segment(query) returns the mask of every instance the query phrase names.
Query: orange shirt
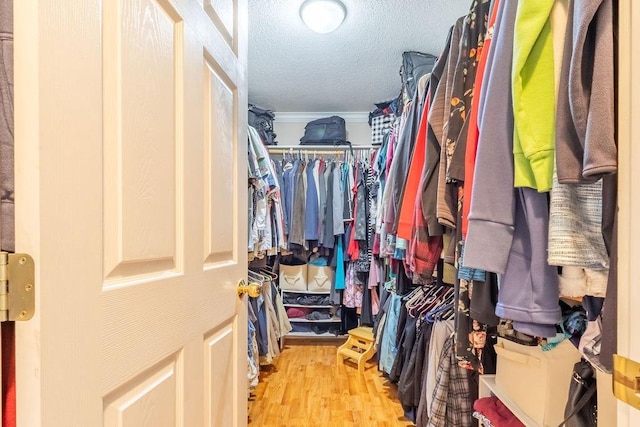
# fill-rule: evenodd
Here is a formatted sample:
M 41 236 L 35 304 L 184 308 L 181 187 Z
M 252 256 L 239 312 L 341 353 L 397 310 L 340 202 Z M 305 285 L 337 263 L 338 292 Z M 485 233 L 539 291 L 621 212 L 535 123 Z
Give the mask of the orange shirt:
M 425 164 L 426 150 L 427 118 L 430 105 L 430 94 L 427 95 L 422 113 L 413 153 L 406 180 L 402 202 L 400 206 L 400 210 L 397 233 L 397 237 L 407 240 L 410 240 L 412 236 L 412 226 L 414 215 L 414 208 L 424 165 Z M 428 86 L 425 90 L 429 91 Z
M 483 79 L 490 45 L 497 16 L 499 0 L 495 0 L 492 13 L 488 23 L 488 29 L 480 55 L 478 65 L 478 69 L 475 77 L 474 92 L 470 113 L 465 156 L 465 175 L 464 184 L 462 220 L 462 233 L 463 239 L 466 238 L 468 226 L 468 218 L 470 210 L 473 180 L 479 135 L 478 122 L 478 112 Z

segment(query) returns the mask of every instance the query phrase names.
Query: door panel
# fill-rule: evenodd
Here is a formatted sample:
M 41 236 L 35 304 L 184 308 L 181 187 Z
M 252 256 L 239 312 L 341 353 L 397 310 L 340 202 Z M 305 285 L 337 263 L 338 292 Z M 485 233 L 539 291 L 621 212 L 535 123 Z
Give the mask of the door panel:
M 234 394 L 234 378 L 239 368 L 244 369 L 244 365 L 238 366 L 231 356 L 231 351 L 235 345 L 234 324 L 229 323 L 218 330 L 205 337 L 204 344 L 205 372 L 205 401 L 210 405 L 205 420 L 205 426 L 220 426 L 233 425 L 233 420 L 235 408 L 228 404 L 227 396 Z
M 105 80 L 104 101 L 104 148 L 105 272 L 107 278 L 121 278 L 109 282 L 116 283 L 131 276 L 175 269 L 177 258 L 176 238 L 183 239 L 182 229 L 178 229 L 177 220 L 183 201 L 177 200 L 176 189 L 181 187 L 184 177 L 176 175 L 178 157 L 183 148 L 183 126 L 180 112 L 182 104 L 176 95 L 182 85 L 183 20 L 168 3 L 151 0 L 115 1 L 105 2 L 103 63 Z
M 22 0 L 15 5 L 16 57 L 16 180 L 17 250 L 32 253 L 37 265 L 37 315 L 18 329 L 18 426 L 239 426 L 246 425 L 246 303 L 237 296 L 236 283 L 246 275 L 246 251 L 238 249 L 246 234 L 246 87 L 246 0 L 207 3 L 197 0 Z
M 233 0 L 203 0 L 204 4 L 204 9 L 209 17 L 216 26 L 228 44 L 236 51 L 237 47 L 237 32 L 235 31 L 238 26 L 238 21 L 236 20 L 237 12 L 237 3 Z
M 234 162 L 221 162 L 220 159 L 232 159 L 238 147 L 232 142 L 236 140 L 234 133 L 236 118 L 234 112 L 238 110 L 237 92 L 233 84 L 222 72 L 209 53 L 205 51 L 204 63 L 205 71 L 205 168 L 207 180 L 205 184 L 205 205 L 207 210 L 205 214 L 205 259 L 207 264 L 226 262 L 232 262 L 237 259 L 237 250 L 238 242 L 235 238 L 237 226 L 236 220 L 238 212 L 231 210 L 220 209 L 223 202 L 232 199 L 234 190 L 238 186 L 234 177 L 238 175 L 234 168 Z
M 132 381 L 127 385 L 105 397 L 104 427 L 134 427 L 142 425 L 149 425 L 170 427 L 183 425 L 182 407 L 180 400 L 183 393 L 183 386 L 184 379 L 181 373 L 181 367 L 182 358 L 177 354 L 162 363 L 152 368 L 148 372 Z

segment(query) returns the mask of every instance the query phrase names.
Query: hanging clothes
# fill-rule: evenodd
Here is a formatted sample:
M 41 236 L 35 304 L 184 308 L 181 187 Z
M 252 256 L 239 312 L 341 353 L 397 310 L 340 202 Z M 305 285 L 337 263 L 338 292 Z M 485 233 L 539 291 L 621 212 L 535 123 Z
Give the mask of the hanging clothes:
M 472 197 L 473 177 L 475 169 L 475 164 L 479 135 L 478 118 L 482 114 L 479 110 L 484 107 L 482 104 L 483 96 L 487 93 L 482 91 L 485 75 L 491 70 L 487 66 L 487 62 L 494 61 L 488 59 L 490 55 L 495 55 L 495 48 L 492 42 L 493 35 L 498 30 L 496 24 L 498 13 L 501 9 L 500 4 L 501 0 L 493 0 L 491 12 L 482 46 L 478 48 L 478 58 L 477 71 L 474 84 L 474 95 L 472 99 L 469 120 L 467 139 L 467 144 L 465 154 L 464 192 L 463 199 L 467 201 L 463 206 L 462 222 L 461 225 L 463 239 L 467 237 L 468 219 Z
M 398 318 L 400 313 L 401 297 L 395 294 L 389 297 L 386 303 L 387 307 L 385 311 L 386 317 L 379 354 L 379 363 L 381 371 L 389 373 L 391 371 L 397 351 L 396 342 Z
M 511 86 L 503 84 L 505 80 L 510 78 L 513 47 L 513 34 L 517 9 L 517 2 L 500 2 L 501 13 L 494 35 L 495 55 L 487 63 L 487 79 L 484 84 L 486 94 L 483 104 L 483 114 L 480 118 L 481 131 L 478 142 L 475 173 L 469 217 L 468 234 L 465 243 L 465 266 L 472 267 L 503 274 L 506 268 L 513 237 L 515 205 L 515 194 L 513 176 L 513 109 L 511 103 Z
M 549 191 L 552 187 L 552 180 L 555 146 L 554 135 L 555 119 L 554 70 L 553 46 L 550 17 L 554 0 L 524 0 L 518 2 L 514 32 L 514 39 L 512 80 L 515 133 L 513 138 L 514 152 L 515 187 L 532 187 L 541 192 Z
M 614 83 L 608 78 L 612 64 L 610 0 L 572 2 L 569 16 L 563 15 L 567 3 L 547 0 L 539 4 L 532 1 L 472 0 L 468 14 L 460 18 L 448 33 L 446 47 L 436 63 L 422 95 L 404 102 L 402 112 L 369 165 L 376 174 L 377 196 L 369 195 L 368 211 L 376 216 L 372 249 L 367 251 L 385 267 L 380 280 L 369 275 L 369 283 L 380 284 L 383 306 L 374 320 L 379 348 L 379 367 L 397 387 L 406 416 L 418 425 L 470 425 L 476 375 L 495 371 L 492 332 L 501 320 L 507 320 L 518 333 L 536 338 L 554 338 L 562 318 L 559 303 L 560 292 L 574 295 L 611 294 L 611 306 L 615 308 L 615 292 L 608 292 L 616 272 L 608 266 L 615 253 L 610 238 L 615 216 L 615 191 L 616 149 L 611 130 L 615 124 L 610 109 Z M 453 283 L 452 308 L 454 320 L 422 324 L 423 318 L 405 307 L 405 300 L 416 290 L 434 283 Z M 355 167 L 354 195 L 353 216 L 344 216 L 347 278 L 351 281 L 359 272 L 351 270 L 355 258 L 360 258 L 362 224 L 358 200 L 361 175 Z M 364 294 L 363 318 L 369 321 L 369 294 Z M 603 78 L 603 87 L 584 72 L 591 69 Z M 589 357 L 595 357 L 596 346 L 589 346 Z M 589 101 L 602 98 L 602 105 L 591 105 Z M 608 342 L 607 358 L 614 343 Z M 376 264 L 368 258 L 370 269 Z
M 261 258 L 266 254 L 273 255 L 287 246 L 285 231 L 286 227 L 285 222 L 284 206 L 282 202 L 281 184 L 278 171 L 258 133 L 254 128 L 248 126 L 248 167 L 249 189 L 248 211 L 249 215 L 248 225 L 249 229 L 248 251 L 254 256 Z
M 353 263 L 349 263 L 347 268 L 345 280 L 345 286 L 343 296 L 343 306 L 351 308 L 357 308 L 362 306 L 364 288 L 364 284 L 355 270 L 355 266 Z
M 442 115 L 441 122 L 437 116 L 431 116 L 429 120 L 433 122 L 434 131 L 441 142 L 440 157 L 437 163 L 438 168 L 436 194 L 436 215 L 438 223 L 450 229 L 455 229 L 455 216 L 456 198 L 453 186 L 447 184 L 447 150 L 454 143 L 449 138 L 450 117 L 452 103 L 459 104 L 459 98 L 454 102 L 454 89 L 456 74 L 456 68 L 459 61 L 461 40 L 466 17 L 461 17 L 456 22 L 453 28 L 451 42 L 446 65 L 446 72 L 444 80 L 438 85 L 443 89 L 436 94 L 436 99 L 434 103 L 434 114 L 441 111 Z
M 307 185 L 306 190 L 306 196 L 304 237 L 305 241 L 313 241 L 318 240 L 319 205 L 318 198 L 318 181 L 316 180 L 317 172 L 314 170 L 316 165 L 316 160 L 311 160 L 306 165 L 306 181 Z
M 325 242 L 325 229 L 327 198 L 327 180 L 325 175 L 326 163 L 323 159 L 319 159 L 317 166 L 317 178 L 319 194 L 318 193 L 319 206 L 318 225 L 317 223 L 318 231 L 318 242 L 319 246 L 324 246 Z
M 563 69 L 558 96 L 556 124 L 556 140 L 558 181 L 563 184 L 592 182 L 605 174 L 615 173 L 617 169 L 617 149 L 615 139 L 615 123 L 614 114 L 615 96 L 613 10 L 613 0 L 570 1 L 562 64 Z
M 247 344 L 248 352 L 248 358 L 247 377 L 249 385 L 249 391 L 253 390 L 257 387 L 259 380 L 259 353 L 257 341 L 255 323 L 257 318 L 250 305 L 248 305 L 248 320 L 249 318 L 248 327 L 248 340 Z
M 415 200 L 422 175 L 423 166 L 425 162 L 426 150 L 426 140 L 427 118 L 430 105 L 430 101 L 429 90 L 427 89 L 424 94 L 425 98 L 423 108 L 418 114 L 419 120 L 415 138 L 415 146 L 409 167 L 407 173 L 402 196 L 402 201 L 399 205 L 398 216 L 397 237 L 407 240 L 411 240 L 411 230 Z
M 462 182 L 464 178 L 465 155 L 467 135 L 467 120 L 474 95 L 475 76 L 477 71 L 478 57 L 483 45 L 491 4 L 489 0 L 474 0 L 468 13 L 464 20 L 460 43 L 460 48 L 456 63 L 452 90 L 450 100 L 449 118 L 445 145 L 446 173 L 445 178 L 448 183 Z
M 427 427 L 440 427 L 457 426 L 464 427 L 472 425 L 472 416 L 473 410 L 468 379 L 469 371 L 458 366 L 455 357 L 453 339 L 447 339 L 444 344 L 440 357 L 440 362 L 437 369 L 436 384 L 430 409 L 430 416 Z

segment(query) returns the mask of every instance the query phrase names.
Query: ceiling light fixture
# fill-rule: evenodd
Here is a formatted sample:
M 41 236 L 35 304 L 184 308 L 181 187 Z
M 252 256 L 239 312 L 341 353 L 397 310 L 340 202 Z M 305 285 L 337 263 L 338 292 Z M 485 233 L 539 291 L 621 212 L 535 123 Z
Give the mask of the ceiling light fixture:
M 313 31 L 319 33 L 328 33 L 337 29 L 341 24 L 345 18 L 346 14 L 346 9 L 343 3 L 338 0 L 305 0 L 300 7 L 300 16 L 304 23 Z

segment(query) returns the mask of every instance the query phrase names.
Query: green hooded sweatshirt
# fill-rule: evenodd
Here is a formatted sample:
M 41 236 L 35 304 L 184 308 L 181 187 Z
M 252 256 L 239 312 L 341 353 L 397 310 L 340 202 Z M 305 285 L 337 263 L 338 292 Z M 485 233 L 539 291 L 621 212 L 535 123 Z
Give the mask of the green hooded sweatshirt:
M 545 192 L 551 190 L 554 165 L 555 133 L 554 59 L 550 15 L 555 0 L 519 0 L 515 25 L 512 76 L 512 85 L 514 116 L 514 164 L 515 168 L 514 181 L 515 187 L 530 187 Z

